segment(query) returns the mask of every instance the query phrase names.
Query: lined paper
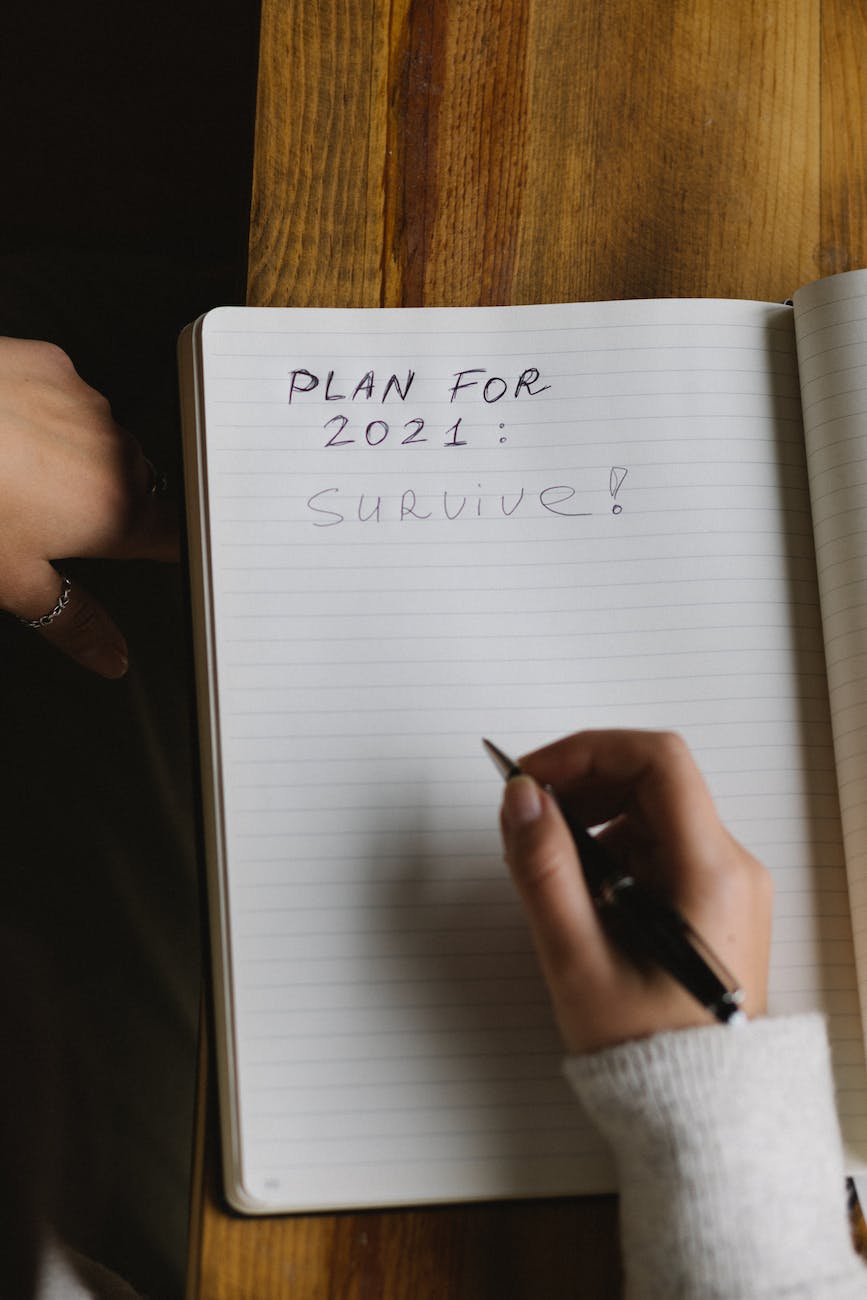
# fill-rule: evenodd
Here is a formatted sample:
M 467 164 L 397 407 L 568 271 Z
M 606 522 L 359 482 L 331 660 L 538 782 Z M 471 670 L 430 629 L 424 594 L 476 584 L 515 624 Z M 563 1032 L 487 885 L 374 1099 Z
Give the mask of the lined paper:
M 501 860 L 496 824 L 501 787 L 479 743 L 484 734 L 515 755 L 583 726 L 676 727 L 692 745 L 732 830 L 772 867 L 778 886 L 771 997 L 775 1011 L 822 1007 L 829 1015 L 846 1136 L 855 1147 L 867 1137 L 864 1068 L 820 623 L 791 308 L 742 303 L 663 301 L 517 308 L 408 311 L 221 309 L 203 319 L 202 350 L 206 452 L 202 473 L 214 686 L 211 721 L 220 817 L 227 1075 L 234 1111 L 234 1201 L 245 1210 L 305 1209 L 564 1193 L 612 1186 L 612 1168 L 560 1076 L 560 1050 L 521 915 Z
M 835 276 L 802 289 L 795 296 L 796 333 L 803 394 L 803 408 L 828 676 L 853 929 L 862 1007 L 867 1005 L 867 654 L 867 404 L 867 272 L 859 271 Z

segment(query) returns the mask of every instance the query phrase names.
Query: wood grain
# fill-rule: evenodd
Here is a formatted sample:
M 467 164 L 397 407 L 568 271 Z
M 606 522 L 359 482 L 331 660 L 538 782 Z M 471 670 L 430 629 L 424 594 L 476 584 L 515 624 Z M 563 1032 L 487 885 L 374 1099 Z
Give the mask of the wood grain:
M 265 0 L 249 273 L 250 302 L 295 304 L 438 305 L 701 294 L 778 300 L 823 271 L 820 243 L 820 0 L 786 6 L 737 0 L 722 10 L 710 0 L 603 0 L 577 5 L 561 0 L 402 0 L 299 6 L 286 0 Z M 821 102 L 849 105 L 861 69 L 853 49 L 851 7 L 841 2 L 840 38 L 826 37 L 827 62 L 841 72 Z M 348 33 L 344 47 L 334 45 L 335 30 Z M 358 82 L 378 88 L 365 99 Z
M 867 124 L 867 3 L 863 0 L 825 0 L 822 10 L 821 39 L 821 223 L 816 252 L 817 274 L 828 275 L 867 265 L 867 149 L 864 144 Z
M 866 0 L 665 0 L 263 0 L 247 301 L 259 305 L 455 305 L 677 295 L 732 296 L 779 300 L 816 276 L 867 262 L 864 125 L 867 24 Z M 188 1294 L 214 1300 L 423 1300 L 607 1300 L 620 1294 L 615 1201 L 610 1198 L 243 1221 L 222 1209 L 215 1160 L 214 1097 L 209 1086 L 210 1119 L 200 1129 Z
M 720 6 L 700 0 L 683 0 L 661 5 L 649 0 L 611 0 L 603 4 L 537 6 L 531 30 L 528 119 L 528 175 L 513 296 L 516 301 L 707 295 L 779 300 L 813 273 L 814 237 L 818 215 L 818 2 L 784 6 L 740 2 Z
M 383 168 L 386 143 L 386 104 L 390 12 L 387 0 L 264 0 L 262 7 L 248 270 L 248 301 L 255 305 L 330 306 L 376 306 L 380 305 L 384 210 Z
M 480 3 L 450 3 L 446 0 L 415 0 L 392 26 L 391 82 L 394 110 L 390 115 L 386 178 L 387 214 L 383 301 L 386 305 L 471 305 L 509 302 L 523 195 L 526 187 L 527 152 L 525 148 L 529 0 L 484 0 Z

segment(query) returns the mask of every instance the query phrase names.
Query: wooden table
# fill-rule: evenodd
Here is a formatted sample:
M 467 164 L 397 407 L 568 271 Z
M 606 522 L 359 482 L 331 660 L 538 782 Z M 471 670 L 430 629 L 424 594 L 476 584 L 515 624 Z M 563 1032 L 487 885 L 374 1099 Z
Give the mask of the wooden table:
M 865 132 L 866 0 L 576 0 L 263 0 L 247 300 L 254 305 L 464 305 L 682 295 L 785 299 L 800 283 L 867 263 Z M 614 1198 L 253 1220 L 236 1218 L 221 1206 L 215 1152 L 214 1099 L 203 1069 L 191 1229 L 189 1296 L 220 1300 L 601 1300 L 620 1295 Z

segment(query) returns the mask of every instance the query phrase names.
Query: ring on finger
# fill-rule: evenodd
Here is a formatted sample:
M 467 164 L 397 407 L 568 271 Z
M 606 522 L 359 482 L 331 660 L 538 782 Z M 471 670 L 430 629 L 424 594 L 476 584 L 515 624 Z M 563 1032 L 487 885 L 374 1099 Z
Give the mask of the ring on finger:
M 149 474 L 149 481 L 147 489 L 147 494 L 161 496 L 167 492 L 168 488 L 168 475 L 163 471 L 158 471 L 152 461 L 145 457 L 145 461 Z
M 63 574 L 59 574 L 62 580 L 61 590 L 56 604 L 49 612 L 35 619 L 19 618 L 20 622 L 29 628 L 37 630 L 47 627 L 62 615 L 69 601 L 72 584 L 70 578 Z

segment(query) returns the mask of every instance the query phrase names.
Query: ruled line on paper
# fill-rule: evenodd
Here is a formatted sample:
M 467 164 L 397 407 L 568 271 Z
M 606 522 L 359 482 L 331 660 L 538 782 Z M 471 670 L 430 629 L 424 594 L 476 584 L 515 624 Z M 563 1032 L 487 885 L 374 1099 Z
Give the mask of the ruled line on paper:
M 767 367 L 747 368 L 725 365 L 715 368 L 708 365 L 705 358 L 702 369 L 705 374 L 719 373 L 729 377 L 735 375 L 754 375 L 764 380 L 778 378 L 787 380 L 787 390 L 797 395 L 797 382 L 788 366 L 776 371 Z M 276 377 L 268 374 L 258 375 L 254 373 L 231 373 L 223 367 L 219 376 L 222 381 L 261 379 L 266 382 L 276 382 Z M 655 366 L 637 369 L 618 366 L 616 372 L 619 378 L 630 376 L 658 374 L 660 370 Z M 579 379 L 600 376 L 594 372 L 576 372 L 573 368 L 564 371 L 550 372 L 549 378 L 560 379 Z M 578 354 L 574 350 L 567 353 L 572 362 L 586 354 L 583 350 Z M 679 372 L 675 369 L 666 366 L 665 373 L 670 376 L 691 371 Z M 698 396 L 695 389 L 680 390 L 680 395 Z M 343 356 L 343 362 L 364 360 L 368 358 Z M 243 354 L 243 359 L 261 359 L 255 354 Z M 616 396 L 620 390 L 613 390 L 600 395 Z M 733 394 L 738 390 L 726 385 L 726 393 Z M 622 352 L 615 352 L 616 356 L 622 360 Z M 754 390 L 745 390 L 748 395 L 753 395 Z M 668 395 L 676 390 L 667 388 Z M 780 354 L 788 358 L 789 352 Z M 231 352 L 222 355 L 232 357 Z M 654 395 L 659 390 L 653 390 Z
M 651 354 L 658 351 L 677 351 L 674 344 L 627 344 L 622 347 L 613 346 L 592 348 L 584 346 L 559 349 L 548 347 L 544 349 L 546 356 L 608 353 L 618 358 L 631 351 Z M 712 351 L 717 358 L 721 354 L 747 351 L 753 356 L 760 347 L 763 355 L 790 356 L 790 348 L 786 346 L 776 349 L 763 346 L 761 339 L 742 344 L 716 341 L 703 344 L 692 339 L 689 345 L 690 353 Z M 323 350 L 326 355 L 335 355 L 334 342 L 342 337 L 356 341 L 364 325 L 349 330 L 329 329 L 321 335 L 326 346 Z M 483 331 L 503 336 L 513 333 L 541 337 L 548 333 L 568 332 L 574 336 L 577 327 L 565 325 L 551 330 L 534 326 L 530 329 Z M 246 327 L 238 331 L 219 330 L 220 334 L 238 333 L 250 338 L 261 332 L 270 341 L 280 337 L 281 332 L 271 330 L 260 332 Z M 212 358 L 228 356 L 234 360 L 249 354 L 237 351 L 220 351 L 211 335 L 209 353 Z M 346 360 L 370 361 L 370 351 L 354 353 L 341 347 L 339 355 Z M 439 331 L 426 325 L 415 335 L 424 347 Z M 513 352 L 505 351 L 499 343 L 495 350 L 499 358 L 526 357 L 525 347 Z M 691 323 L 690 330 L 703 326 L 713 331 L 718 341 L 721 327 L 716 323 L 708 321 Z M 313 331 L 300 333 L 291 330 L 283 332 L 285 336 L 308 344 Z M 612 329 L 623 335 L 624 325 L 599 323 L 591 327 L 594 334 L 605 329 Z M 369 342 L 382 343 L 391 336 L 380 330 L 375 336 L 367 336 Z M 789 342 L 791 335 L 791 327 L 787 324 L 777 331 Z M 393 331 L 391 337 L 398 337 L 398 348 L 407 340 L 404 332 Z M 626 329 L 659 328 L 656 324 L 647 326 L 631 324 Z M 459 352 L 445 352 L 443 356 L 460 356 Z M 441 337 L 452 339 L 452 335 L 443 330 Z M 258 349 L 253 355 L 263 355 Z M 474 337 L 468 330 L 467 337 Z
M 656 542 L 662 537 L 685 537 L 700 536 L 704 538 L 715 536 L 728 537 L 728 529 L 723 523 L 711 528 L 709 520 L 707 525 L 694 531 L 687 529 L 670 532 L 656 532 L 651 535 Z M 217 549 L 232 551 L 240 549 L 287 550 L 287 542 L 248 542 L 234 540 L 230 542 L 218 543 Z M 292 539 L 292 550 L 305 548 L 317 550 L 327 548 L 342 549 L 343 543 L 326 539 L 306 542 Z M 481 549 L 490 548 L 500 549 L 511 542 L 503 542 L 503 538 L 473 538 L 473 546 Z M 401 548 L 428 548 L 430 544 L 425 538 L 401 538 Z M 466 541 L 447 539 L 438 541 L 437 552 L 449 547 L 465 549 Z M 754 537 L 770 536 L 779 537 L 779 528 L 756 528 L 751 531 Z M 529 537 L 523 545 L 543 547 L 550 544 L 551 537 Z M 809 509 L 799 509 L 793 512 L 805 529 L 811 522 Z M 395 543 L 377 540 L 361 543 L 365 549 L 389 548 Z M 644 534 L 631 534 L 632 541 L 643 539 Z M 752 513 L 760 513 L 757 506 Z M 690 513 L 685 510 L 679 513 Z
M 694 389 L 677 389 L 668 385 L 659 389 L 635 390 L 624 387 L 590 390 L 577 387 L 579 378 L 574 372 L 557 372 L 549 369 L 545 374 L 550 381 L 563 380 L 576 382 L 577 390 L 574 394 L 576 400 L 587 402 L 603 399 L 633 400 L 661 397 L 667 399 L 692 398 L 697 404 L 713 396 L 721 396 L 727 399 L 765 397 L 773 397 L 798 402 L 798 390 L 790 375 L 786 391 L 781 391 L 770 384 L 760 389 L 738 388 L 728 385 L 715 389 L 708 385 L 708 391 L 698 392 Z M 249 407 L 265 405 L 287 406 L 285 395 L 277 398 L 259 397 L 252 399 L 241 397 L 230 398 L 214 396 L 212 400 L 215 410 L 238 405 Z M 222 382 L 254 383 L 258 386 L 277 384 L 285 385 L 285 375 L 267 375 L 251 373 L 236 375 L 222 374 Z M 426 398 L 428 407 L 452 406 L 455 400 L 447 394 L 436 399 Z M 559 398 L 541 393 L 535 405 L 537 409 L 550 404 L 559 404 Z M 392 395 L 390 401 L 382 405 L 392 412 L 399 411 L 398 399 Z M 431 376 L 429 380 L 446 381 L 454 376 L 440 374 Z M 545 421 L 546 425 L 555 427 L 565 421 L 558 419 Z M 359 401 L 346 393 L 345 399 L 350 402 Z M 617 379 L 622 378 L 622 372 L 617 372 Z M 365 395 L 360 401 L 370 401 Z M 763 376 L 765 372 L 752 372 Z
M 298 572 L 297 564 L 282 563 L 278 564 L 257 562 L 253 570 L 247 565 L 220 564 L 222 573 Z M 765 551 L 751 552 L 729 552 L 725 559 L 730 555 L 749 560 L 762 559 L 810 561 L 814 559 L 812 550 L 789 557 L 783 551 Z M 390 570 L 394 572 L 454 570 L 454 566 L 444 561 L 422 564 L 398 563 L 377 564 L 377 568 Z M 353 564 L 317 564 L 320 572 L 364 572 L 369 566 L 357 561 Z M 598 565 L 599 561 L 575 560 L 557 560 L 555 568 L 578 568 Z M 537 564 L 531 561 L 509 561 L 509 569 L 538 568 Z M 495 561 L 474 564 L 475 571 L 482 573 L 487 569 L 497 569 L 500 565 Z M 642 560 L 649 562 L 672 559 L 671 553 L 663 553 L 648 556 L 646 552 Z M 705 561 L 709 557 L 699 552 L 684 557 Z
M 450 329 L 439 330 L 428 309 L 424 323 L 414 330 L 408 321 L 403 321 L 393 330 L 378 329 L 387 316 L 387 312 L 377 311 L 345 329 L 334 325 L 334 313 L 329 313 L 329 323 L 320 335 L 328 350 L 325 355 L 338 355 L 344 359 L 369 360 L 370 350 L 355 352 L 341 346 L 337 354 L 330 348 L 334 338 L 347 338 L 361 346 L 360 339 L 366 344 L 396 337 L 398 349 L 413 334 L 424 348 L 437 334 L 454 341 L 455 331 Z M 588 348 L 582 340 L 576 349 L 575 339 L 583 328 L 596 335 L 603 329 L 616 330 L 621 336 L 626 331 L 648 329 L 659 330 L 659 325 L 636 321 L 598 321 L 585 326 L 575 323 L 575 316 L 568 324 L 549 326 L 533 324 L 531 307 L 529 312 L 525 311 L 520 325 L 488 325 L 481 331 L 472 326 L 464 334 L 498 335 L 520 334 L 524 344 L 518 352 L 503 352 L 498 342 L 497 356 L 526 356 L 528 338 L 538 334 L 568 334 L 573 346 L 563 349 L 565 355 L 571 356 L 588 352 L 609 352 L 617 357 L 623 355 L 624 348 L 611 347 Z M 689 325 L 690 331 L 703 327 L 714 332 L 714 342 L 690 344 L 690 351 L 711 350 L 717 357 L 723 352 L 749 351 L 754 356 L 758 345 L 754 338 L 745 344 L 720 341 L 720 336 L 726 328 L 736 328 L 740 339 L 745 329 L 776 330 L 789 342 L 792 337 L 792 312 L 785 311 L 785 323 L 777 326 L 772 321 L 721 327 L 718 320 L 692 320 Z M 257 330 L 249 323 L 237 330 L 220 328 L 211 333 L 211 356 L 244 356 L 243 352 L 221 352 L 215 341 L 221 335 L 238 334 L 249 340 L 259 334 L 269 339 L 283 337 L 308 339 L 317 335 L 309 326 L 312 317 L 305 311 L 304 322 L 295 329 Z M 631 351 L 677 350 L 671 343 L 642 343 L 640 348 L 632 347 Z M 779 349 L 786 356 L 790 355 L 790 346 Z M 551 355 L 551 348 L 545 347 L 546 355 Z

